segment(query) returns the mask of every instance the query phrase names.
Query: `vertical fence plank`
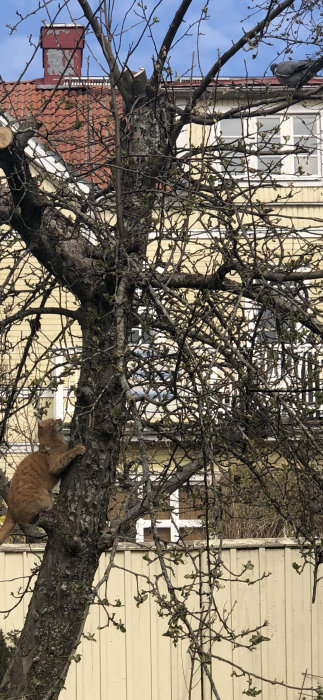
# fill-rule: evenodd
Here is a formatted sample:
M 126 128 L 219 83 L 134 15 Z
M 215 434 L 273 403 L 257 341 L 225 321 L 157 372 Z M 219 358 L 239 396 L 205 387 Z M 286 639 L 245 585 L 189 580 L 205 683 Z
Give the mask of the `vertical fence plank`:
M 251 644 L 251 641 L 257 633 L 257 627 L 261 624 L 260 613 L 260 604 L 259 587 L 256 582 L 259 576 L 258 549 L 237 549 L 236 574 L 239 579 L 236 585 L 236 620 L 235 631 L 242 635 L 237 640 L 243 647 L 237 647 L 233 653 L 233 660 L 238 666 L 248 670 L 251 673 L 261 675 L 261 656 L 260 645 L 256 645 L 251 653 L 246 647 Z M 241 695 L 249 689 L 249 680 L 247 676 L 238 676 L 235 685 Z M 250 677 L 251 686 L 261 691 L 261 681 Z M 249 578 L 250 584 L 245 581 Z M 244 573 L 244 567 L 248 567 Z
M 283 548 L 259 548 L 259 573 L 261 577 L 265 571 L 266 577 L 260 584 L 261 596 L 261 619 L 268 621 L 268 625 L 264 629 L 264 636 L 269 637 L 271 641 L 261 644 L 262 662 L 262 671 L 265 678 L 280 681 L 286 677 L 286 658 L 284 652 L 286 645 L 285 610 L 285 560 Z M 279 685 L 274 686 L 263 683 L 263 700 L 287 700 L 287 690 Z
M 167 621 L 158 615 L 158 605 L 152 596 L 149 595 L 150 625 L 151 668 L 151 689 L 152 693 L 151 700 L 172 700 L 173 696 L 172 691 L 172 675 L 173 671 L 172 660 L 172 644 L 170 638 L 163 635 L 167 630 Z M 158 561 L 150 563 L 146 562 L 147 574 L 152 579 L 160 573 L 160 567 Z
M 322 614 L 320 619 L 320 607 L 322 612 L 322 605 L 320 606 L 320 594 L 317 588 L 315 601 L 311 608 L 311 633 L 312 641 L 311 639 L 312 653 L 311 655 L 312 659 L 312 669 L 311 669 L 313 684 L 319 686 L 319 685 L 323 686 L 323 631 Z M 313 586 L 313 576 L 311 570 L 311 589 Z M 322 581 L 318 583 L 318 587 L 322 585 Z
M 103 628 L 100 633 L 101 637 L 100 642 L 101 675 L 102 695 L 103 700 L 126 700 L 127 696 L 126 639 L 126 634 L 108 621 L 107 615 L 103 607 L 100 618 Z M 125 561 L 125 551 L 116 552 L 115 561 L 116 567 L 112 568 L 109 579 L 108 584 L 104 584 L 100 592 L 101 599 L 107 599 L 109 603 L 107 610 L 109 614 L 113 616 L 116 624 L 126 624 L 125 592 L 126 578 L 124 571 Z M 101 557 L 100 568 L 100 577 L 103 576 L 109 561 L 109 554 Z

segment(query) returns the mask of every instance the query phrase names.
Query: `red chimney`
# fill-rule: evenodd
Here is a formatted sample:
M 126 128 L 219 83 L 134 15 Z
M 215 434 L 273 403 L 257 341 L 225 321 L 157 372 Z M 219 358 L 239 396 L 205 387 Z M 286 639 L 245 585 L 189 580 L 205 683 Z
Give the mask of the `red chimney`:
M 60 78 L 63 86 L 65 78 L 75 78 L 81 76 L 82 58 L 84 43 L 84 27 L 80 25 L 68 24 L 53 24 L 42 26 L 40 34 L 40 42 L 43 53 L 43 57 L 44 77 L 36 81 L 39 86 L 46 87 L 50 87 L 57 84 Z

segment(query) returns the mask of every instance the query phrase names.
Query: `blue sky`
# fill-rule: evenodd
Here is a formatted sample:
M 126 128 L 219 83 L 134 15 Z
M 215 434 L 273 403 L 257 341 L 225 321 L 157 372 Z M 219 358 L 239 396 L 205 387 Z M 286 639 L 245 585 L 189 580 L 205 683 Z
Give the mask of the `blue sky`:
M 38 40 L 41 23 L 49 21 L 49 15 L 58 22 L 75 20 L 84 24 L 77 0 L 16 0 L 1 0 L 0 37 L 0 74 L 4 80 L 16 80 L 24 70 L 27 62 L 31 61 L 22 79 L 31 79 L 42 76 L 42 59 L 39 51 L 32 57 Z M 251 19 L 246 19 L 248 15 L 247 7 L 253 1 L 241 0 L 210 0 L 209 11 L 210 19 L 202 27 L 203 35 L 200 41 L 200 58 L 203 71 L 207 71 L 219 54 L 228 49 L 235 40 L 262 17 L 258 13 Z M 224 67 L 221 75 L 244 75 L 247 69 L 249 75 L 268 75 L 269 65 L 275 60 L 283 45 L 276 43 L 276 45 L 261 45 L 256 58 L 252 58 L 252 51 L 241 52 Z M 173 49 L 171 59 L 172 70 L 180 74 L 189 72 L 193 61 L 193 74 L 197 75 L 201 72 L 197 61 L 196 29 L 192 29 L 191 36 L 186 37 Z M 153 25 L 157 46 L 164 35 L 169 23 L 179 4 L 179 0 L 162 0 L 153 14 L 159 20 Z M 98 51 L 95 39 L 88 34 L 90 52 L 85 53 L 83 64 L 83 74 L 100 75 L 104 73 L 105 64 Z M 139 13 L 138 0 L 133 5 L 126 22 L 127 31 L 124 37 L 120 55 L 124 56 L 130 42 L 136 42 L 143 25 L 135 12 Z M 151 74 L 153 45 L 151 40 L 147 38 L 136 51 L 130 61 L 131 68 L 135 71 L 142 66 Z M 116 0 L 115 23 L 117 35 L 120 28 L 121 19 L 132 4 L 128 0 Z M 200 16 L 200 9 L 205 5 L 205 1 L 193 0 L 192 5 L 185 28 Z M 11 33 L 7 25 L 14 25 L 20 20 L 16 12 L 31 15 L 23 22 L 19 23 L 15 31 Z M 158 3 L 144 0 L 148 13 Z M 294 56 L 301 59 L 308 53 L 299 48 Z M 94 10 L 100 0 L 90 0 Z M 91 52 L 99 58 L 99 64 L 94 58 Z M 60 11 L 59 6 L 66 6 Z M 39 3 L 42 7 L 38 11 Z

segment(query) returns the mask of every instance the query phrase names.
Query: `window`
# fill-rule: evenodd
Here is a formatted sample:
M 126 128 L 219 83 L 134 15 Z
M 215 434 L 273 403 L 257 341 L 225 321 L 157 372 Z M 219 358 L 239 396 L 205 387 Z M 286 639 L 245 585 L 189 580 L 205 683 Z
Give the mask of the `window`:
M 205 515 L 205 505 L 203 495 L 203 486 L 200 481 L 192 478 L 188 490 L 184 487 L 173 492 L 169 498 L 169 510 L 167 510 L 157 513 L 156 525 L 157 531 L 161 539 L 171 542 L 178 542 L 181 537 L 187 541 L 201 539 L 205 536 L 204 524 L 203 520 Z M 136 542 L 141 543 L 152 540 L 151 521 L 148 516 L 145 518 L 141 518 L 137 521 L 136 530 Z
M 319 144 L 318 139 L 320 133 L 318 115 L 313 113 L 305 113 L 294 115 L 281 115 L 258 117 L 251 117 L 247 119 L 236 118 L 220 121 L 216 128 L 216 141 L 219 151 L 219 168 L 222 172 L 236 176 L 246 175 L 248 170 L 249 175 L 264 175 L 268 174 L 281 179 L 293 177 L 308 178 L 314 178 L 320 176 L 321 172 Z
M 260 343 L 267 343 L 281 345 L 299 346 L 308 343 L 310 332 L 294 319 L 293 315 L 289 317 L 287 312 L 277 310 L 276 313 L 274 302 L 276 296 L 279 300 L 280 293 L 278 288 L 272 283 L 270 293 L 273 297 L 273 303 L 272 308 L 259 308 L 255 305 L 252 313 L 254 318 L 254 322 L 257 329 L 257 336 Z M 294 306 L 305 309 L 308 308 L 308 287 L 303 283 L 290 281 L 284 285 L 285 289 L 282 293 L 284 302 L 290 301 Z M 257 290 L 257 282 L 253 285 Z
M 131 351 L 131 358 L 128 365 L 129 371 L 129 381 L 133 395 L 139 402 L 143 400 L 144 409 L 149 415 L 167 408 L 168 412 L 172 410 L 174 394 L 173 389 L 172 355 L 171 350 L 162 334 L 138 325 L 139 326 L 132 329 L 129 339 Z
M 271 117 L 256 121 L 257 158 L 256 168 L 263 172 L 268 172 L 276 174 L 280 174 L 282 170 L 281 138 L 280 127 L 280 117 Z
M 155 526 L 159 537 L 166 542 L 177 542 L 183 538 L 187 542 L 205 537 L 205 521 L 206 509 L 204 484 L 200 477 L 195 476 L 190 478 L 189 482 L 169 495 L 164 497 L 164 503 L 156 513 Z M 125 491 L 117 487 L 110 500 L 108 512 L 108 521 L 119 520 L 124 508 L 124 503 L 127 498 Z M 135 539 L 138 544 L 153 541 L 152 522 L 148 514 L 136 521 Z M 141 487 L 139 483 L 137 495 L 141 498 Z
M 258 370 L 258 381 L 261 388 L 263 378 L 276 395 L 282 396 L 289 406 L 310 411 L 313 417 L 320 417 L 323 407 L 321 385 L 323 364 L 321 351 L 314 345 L 312 336 L 309 330 L 287 313 L 275 311 L 275 306 L 263 308 L 254 303 L 247 311 L 246 315 L 249 320 L 249 345 L 253 364 Z M 288 282 L 290 297 L 296 305 L 307 306 L 308 288 L 303 284 Z M 275 286 L 270 292 L 275 298 Z M 284 294 L 285 299 L 289 298 Z
M 244 152 L 246 148 L 245 144 L 244 123 L 241 119 L 234 118 L 220 122 L 219 127 L 219 132 L 223 146 L 223 156 L 221 152 L 221 170 L 231 174 L 240 174 L 246 172 L 246 159 Z M 229 149 L 231 144 L 234 144 L 233 150 Z
M 295 116 L 291 118 L 292 125 L 293 145 L 298 151 L 293 157 L 294 162 L 293 166 L 293 170 L 296 174 L 308 176 L 317 175 L 319 171 L 318 154 L 318 125 L 316 115 L 304 115 L 302 116 Z
M 138 343 L 144 344 L 149 342 L 149 332 L 144 330 L 140 327 L 136 327 L 138 328 L 133 328 L 130 334 L 129 341 L 132 345 L 136 345 Z

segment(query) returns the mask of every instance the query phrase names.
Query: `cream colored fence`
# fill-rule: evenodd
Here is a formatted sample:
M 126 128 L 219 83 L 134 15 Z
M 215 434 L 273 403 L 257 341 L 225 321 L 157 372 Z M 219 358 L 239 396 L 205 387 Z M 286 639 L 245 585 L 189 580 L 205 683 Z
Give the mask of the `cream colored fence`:
M 219 612 L 226 614 L 235 629 L 250 630 L 266 620 L 268 624 L 262 633 L 271 640 L 258 645 L 252 653 L 238 648 L 234 650 L 229 642 L 209 642 L 205 650 L 224 660 L 212 660 L 212 676 L 221 700 L 236 700 L 247 696 L 242 694 L 248 687 L 245 677 L 241 675 L 240 667 L 246 668 L 257 676 L 286 682 L 293 686 L 305 686 L 323 684 L 323 580 L 319 584 L 316 603 L 311 605 L 312 586 L 311 571 L 307 567 L 300 577 L 291 564 L 300 559 L 297 550 L 289 540 L 256 540 L 232 541 L 226 542 L 223 550 L 224 578 L 229 580 L 216 593 L 216 602 Z M 103 607 L 96 605 L 92 607 L 84 629 L 84 637 L 78 651 L 81 660 L 72 662 L 65 688 L 60 695 L 63 700 L 211 700 L 209 683 L 205 677 L 202 681 L 198 667 L 193 665 L 184 645 L 174 646 L 169 638 L 163 635 L 167 628 L 166 620 L 157 614 L 155 603 L 149 598 L 138 608 L 134 598 L 145 584 L 141 576 L 149 573 L 150 578 L 159 573 L 158 561 L 150 564 L 143 558 L 144 551 L 137 547 L 119 549 L 107 588 L 102 587 L 100 596 L 109 600 L 109 612 L 114 615 L 115 622 L 125 626 L 125 633 L 108 623 Z M 0 551 L 1 569 L 0 604 L 1 612 L 0 627 L 6 632 L 21 628 L 28 603 L 28 593 L 23 597 L 21 603 L 16 607 L 18 592 L 26 585 L 31 569 L 38 564 L 42 553 L 42 547 L 35 547 L 32 551 L 23 545 L 4 545 Z M 252 684 L 262 692 L 262 700 L 299 700 L 317 695 L 293 689 L 287 690 L 279 685 L 267 685 L 256 678 Z M 185 576 L 192 570 L 188 559 L 186 564 L 174 567 L 174 583 L 179 586 L 188 580 Z M 230 577 L 225 567 L 237 575 L 249 561 L 244 578 L 254 581 L 266 574 L 271 574 L 254 584 L 238 582 L 235 576 Z M 103 576 L 108 557 L 102 557 L 98 573 L 98 579 Z M 199 606 L 203 596 L 203 587 L 195 597 L 195 605 Z M 203 556 L 197 548 L 194 554 L 204 569 Z M 219 622 L 214 620 L 214 629 L 220 629 Z M 3 613 L 9 608 L 13 608 L 8 617 Z M 233 668 L 228 661 L 237 665 Z

